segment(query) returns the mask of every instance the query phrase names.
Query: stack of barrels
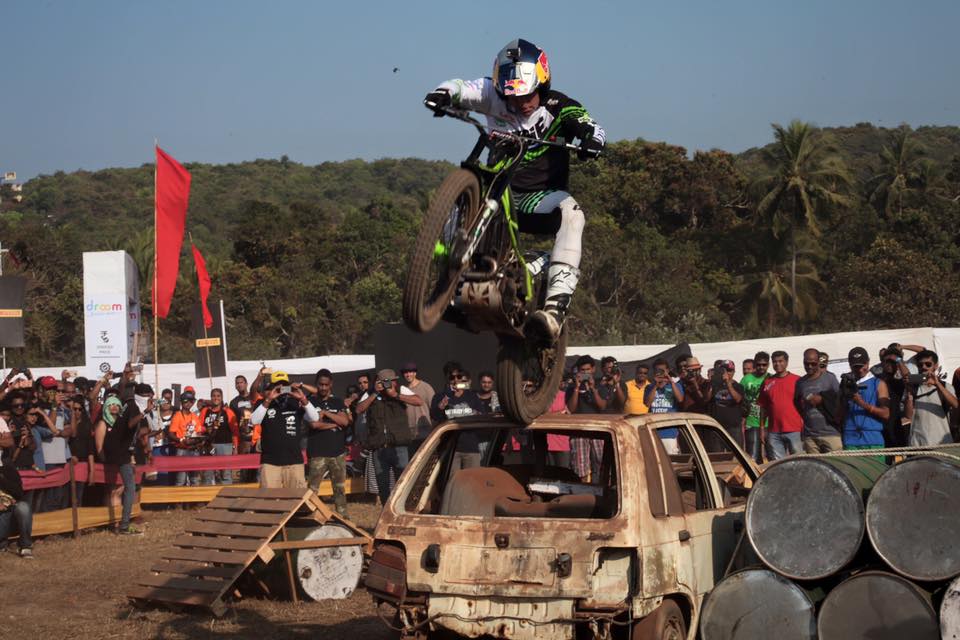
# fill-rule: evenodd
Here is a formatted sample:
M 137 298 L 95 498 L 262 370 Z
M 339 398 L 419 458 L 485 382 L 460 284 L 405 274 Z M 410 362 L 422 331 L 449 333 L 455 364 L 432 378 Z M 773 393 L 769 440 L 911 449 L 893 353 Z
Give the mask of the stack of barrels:
M 746 533 L 752 549 L 763 566 L 744 569 L 723 578 L 707 596 L 701 616 L 700 632 L 703 640 L 765 638 L 788 640 L 795 638 L 897 640 L 960 639 L 960 505 L 960 447 L 944 447 L 928 454 L 912 455 L 890 467 L 878 457 L 794 457 L 771 464 L 754 485 L 746 507 Z

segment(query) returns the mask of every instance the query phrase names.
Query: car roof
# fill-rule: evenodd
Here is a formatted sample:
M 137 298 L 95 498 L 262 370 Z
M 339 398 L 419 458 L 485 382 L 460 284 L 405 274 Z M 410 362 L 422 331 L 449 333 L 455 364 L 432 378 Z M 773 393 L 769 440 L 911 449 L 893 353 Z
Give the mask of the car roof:
M 555 413 L 545 414 L 535 419 L 531 424 L 526 426 L 510 420 L 502 415 L 478 415 L 460 418 L 441 423 L 438 427 L 449 425 L 453 427 L 476 428 L 525 428 L 533 430 L 562 428 L 580 430 L 629 428 L 634 429 L 641 427 L 656 428 L 659 423 L 688 419 L 713 423 L 714 419 L 703 414 L 682 412 L 673 413 L 643 414 L 567 414 Z

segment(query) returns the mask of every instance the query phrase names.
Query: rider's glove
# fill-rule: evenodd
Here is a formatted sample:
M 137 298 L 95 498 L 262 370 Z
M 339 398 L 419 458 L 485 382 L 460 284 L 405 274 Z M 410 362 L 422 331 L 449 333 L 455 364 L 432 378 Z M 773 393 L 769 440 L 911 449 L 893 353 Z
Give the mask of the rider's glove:
M 445 113 L 440 109 L 443 107 L 448 107 L 452 105 L 452 97 L 448 91 L 443 89 L 437 89 L 427 94 L 424 99 L 424 105 L 434 112 L 435 117 L 442 117 Z
M 592 137 L 585 137 L 579 145 L 578 158 L 584 160 L 597 158 L 603 150 L 604 146 L 603 142 L 597 140 Z

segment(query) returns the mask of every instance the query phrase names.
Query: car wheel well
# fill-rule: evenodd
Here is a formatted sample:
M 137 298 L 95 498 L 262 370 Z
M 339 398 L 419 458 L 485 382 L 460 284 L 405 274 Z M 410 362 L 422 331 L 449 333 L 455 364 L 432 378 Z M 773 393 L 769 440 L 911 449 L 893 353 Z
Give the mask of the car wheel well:
M 691 629 L 692 615 L 692 605 L 688 597 L 682 594 L 674 594 L 664 597 L 664 600 L 671 600 L 677 604 L 683 616 L 687 630 Z

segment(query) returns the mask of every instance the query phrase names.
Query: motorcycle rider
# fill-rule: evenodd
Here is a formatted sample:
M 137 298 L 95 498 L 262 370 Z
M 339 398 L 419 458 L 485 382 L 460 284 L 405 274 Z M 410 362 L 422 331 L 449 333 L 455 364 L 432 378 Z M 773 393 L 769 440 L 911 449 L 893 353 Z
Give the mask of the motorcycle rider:
M 456 79 L 445 82 L 425 97 L 424 104 L 439 116 L 443 115 L 441 107 L 453 106 L 485 114 L 489 129 L 544 139 L 560 136 L 568 140 L 576 137 L 580 142 L 579 158 L 585 159 L 598 157 L 605 144 L 605 132 L 590 116 L 579 102 L 551 88 L 551 74 L 546 53 L 528 40 L 516 39 L 507 44 L 497 55 L 492 77 L 469 81 Z M 579 278 L 584 214 L 577 202 L 568 193 L 569 155 L 566 149 L 545 145 L 534 145 L 528 149 L 513 179 L 512 186 L 520 231 L 534 233 L 557 233 L 548 271 L 548 282 L 545 306 L 531 316 L 531 328 L 555 340 L 560 334 L 564 319 Z

